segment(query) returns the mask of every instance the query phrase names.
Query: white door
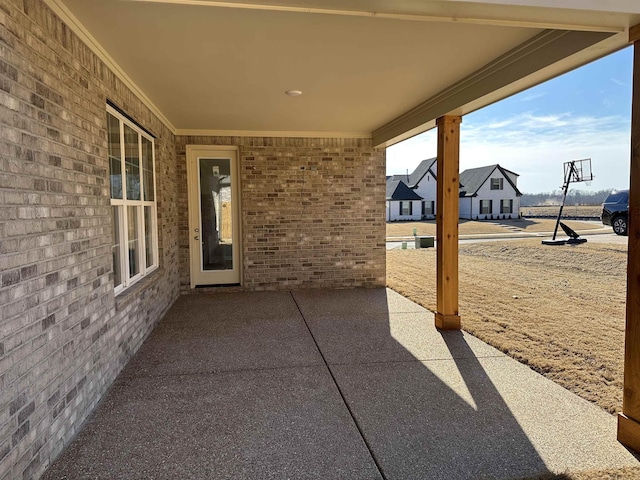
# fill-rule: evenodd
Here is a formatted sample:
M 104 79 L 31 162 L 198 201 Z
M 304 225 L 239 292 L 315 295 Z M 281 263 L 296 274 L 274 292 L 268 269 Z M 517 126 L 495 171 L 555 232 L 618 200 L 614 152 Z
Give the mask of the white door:
M 187 147 L 187 168 L 188 178 L 191 287 L 213 285 L 240 284 L 241 276 L 239 208 L 238 167 L 237 148 L 226 146 L 191 146 Z

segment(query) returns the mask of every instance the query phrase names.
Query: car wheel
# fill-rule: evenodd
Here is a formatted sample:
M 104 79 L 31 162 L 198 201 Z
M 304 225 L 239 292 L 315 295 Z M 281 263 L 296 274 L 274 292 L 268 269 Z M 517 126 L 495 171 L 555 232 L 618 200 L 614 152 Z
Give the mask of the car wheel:
M 627 235 L 627 226 L 628 228 L 627 221 L 627 217 L 625 216 L 619 216 L 614 219 L 612 226 L 614 231 L 617 235 Z

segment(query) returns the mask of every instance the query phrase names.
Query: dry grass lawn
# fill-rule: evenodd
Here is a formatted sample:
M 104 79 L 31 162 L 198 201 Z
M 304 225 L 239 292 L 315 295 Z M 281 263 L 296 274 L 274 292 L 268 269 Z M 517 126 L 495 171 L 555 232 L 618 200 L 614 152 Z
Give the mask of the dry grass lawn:
M 623 377 L 624 315 L 626 280 L 626 246 L 620 245 L 589 243 L 577 246 L 543 246 L 538 239 L 514 241 L 460 244 L 460 312 L 464 329 L 575 393 L 613 413 L 621 410 Z M 391 250 L 387 252 L 387 282 L 389 287 L 429 309 L 435 310 L 435 249 Z
M 640 476 L 640 467 L 628 467 L 628 468 L 600 471 L 602 470 L 596 470 L 581 472 L 557 474 L 545 474 L 545 475 L 521 480 L 637 480 Z
M 545 232 L 552 232 L 555 227 L 555 220 L 549 219 L 520 219 L 515 220 L 472 221 L 466 220 L 460 220 L 459 227 L 459 235 L 490 234 L 494 234 L 520 232 L 532 233 Z M 428 235 L 435 236 L 436 230 L 436 224 L 434 219 L 430 221 L 400 222 L 393 222 L 387 223 L 387 237 L 405 237 L 413 235 L 413 229 L 416 228 L 418 235 Z M 589 223 L 577 221 L 564 221 L 568 226 L 577 231 L 586 230 L 590 230 L 600 227 Z M 565 234 L 559 229 L 560 234 Z
M 584 206 L 566 205 L 563 209 L 563 216 L 582 216 L 599 217 L 602 211 L 601 205 L 591 206 Z M 554 205 L 552 206 L 537 206 L 521 207 L 520 210 L 521 215 L 525 216 L 530 215 L 546 215 L 557 216 L 559 209 L 559 205 Z
M 626 284 L 626 244 L 589 243 L 577 246 L 543 246 L 538 239 L 467 244 L 460 244 L 460 311 L 464 329 L 522 362 L 566 388 L 612 413 L 620 412 L 622 404 L 625 296 Z M 431 310 L 435 310 L 435 249 L 405 250 L 387 251 L 387 284 L 393 289 Z M 526 480 L 634 480 L 640 478 L 640 467 L 550 474 Z M 533 227 L 547 232 L 545 221 L 536 220 Z M 577 222 L 567 222 L 573 228 L 578 230 Z

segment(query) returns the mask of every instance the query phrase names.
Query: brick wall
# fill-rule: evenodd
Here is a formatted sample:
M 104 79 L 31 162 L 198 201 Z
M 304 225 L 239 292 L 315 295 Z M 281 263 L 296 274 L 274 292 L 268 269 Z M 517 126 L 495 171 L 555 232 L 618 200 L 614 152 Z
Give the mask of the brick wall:
M 129 358 L 179 293 L 178 265 L 178 211 L 174 136 L 40 0 L 0 0 L 0 479 L 37 477 L 62 449 L 89 414 Z M 125 295 L 114 298 L 111 271 L 111 227 L 106 140 L 106 101 L 107 97 L 157 136 L 156 149 L 160 254 L 160 269 Z
M 385 286 L 385 151 L 373 149 L 369 139 L 228 137 L 178 136 L 176 141 L 179 186 L 178 204 L 187 211 L 186 145 L 231 145 L 239 147 L 243 243 L 243 288 L 250 290 L 301 288 L 325 288 Z M 180 220 L 180 277 L 183 291 L 189 291 L 189 249 L 188 220 L 186 216 Z
M 67 444 L 126 363 L 181 291 L 189 291 L 187 196 L 185 150 L 187 144 L 239 145 L 241 165 L 244 287 L 248 289 L 379 286 L 385 283 L 384 210 L 385 177 L 384 152 L 373 149 L 369 139 L 175 137 L 118 79 L 40 0 L 0 0 L 0 480 L 37 478 Z M 111 228 L 106 135 L 106 103 L 109 99 L 156 136 L 156 159 L 160 268 L 123 294 L 114 299 L 111 259 Z

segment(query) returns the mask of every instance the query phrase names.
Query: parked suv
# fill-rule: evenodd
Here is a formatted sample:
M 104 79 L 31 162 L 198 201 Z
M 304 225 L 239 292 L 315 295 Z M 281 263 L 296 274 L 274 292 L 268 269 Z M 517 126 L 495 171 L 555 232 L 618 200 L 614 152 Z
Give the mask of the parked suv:
M 615 233 L 619 235 L 627 235 L 628 225 L 628 190 L 612 191 L 602 204 L 602 210 L 601 219 L 603 224 L 612 226 Z

